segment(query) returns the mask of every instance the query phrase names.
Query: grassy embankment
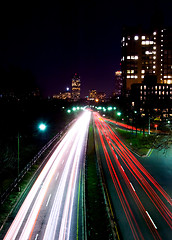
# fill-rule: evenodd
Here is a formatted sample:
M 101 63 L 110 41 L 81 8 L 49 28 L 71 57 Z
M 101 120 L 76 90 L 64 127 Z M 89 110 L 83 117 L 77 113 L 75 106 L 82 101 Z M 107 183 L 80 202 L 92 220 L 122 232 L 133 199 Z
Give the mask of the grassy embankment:
M 107 213 L 106 208 L 106 207 L 100 182 L 100 178 L 98 170 L 96 155 L 94 142 L 94 138 L 93 125 L 91 122 L 89 129 L 88 144 L 87 149 L 86 170 L 86 206 L 87 210 L 86 214 L 87 228 L 87 235 L 88 239 L 95 239 L 93 240 L 100 239 L 113 239 L 111 227 Z
M 137 132 L 137 136 L 136 133 L 132 133 L 131 131 L 127 131 L 119 128 L 115 129 L 115 130 L 117 134 L 126 144 L 126 145 L 130 147 L 130 149 L 131 149 L 137 153 L 142 156 L 147 154 L 149 150 L 150 149 L 154 147 L 153 145 L 154 141 L 155 143 L 156 135 L 150 134 L 152 135 L 144 134 L 143 136 L 143 133 Z

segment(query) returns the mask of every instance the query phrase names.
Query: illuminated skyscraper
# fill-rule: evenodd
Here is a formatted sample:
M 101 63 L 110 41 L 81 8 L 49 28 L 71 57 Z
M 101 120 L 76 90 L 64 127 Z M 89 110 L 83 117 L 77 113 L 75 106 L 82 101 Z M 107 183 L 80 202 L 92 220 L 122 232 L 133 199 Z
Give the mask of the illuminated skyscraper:
M 115 97 L 117 97 L 121 96 L 121 92 L 123 84 L 122 73 L 121 71 L 116 71 L 115 74 L 115 82 L 114 86 L 115 84 L 115 89 L 114 94 L 115 92 Z
M 71 96 L 73 101 L 78 101 L 80 99 L 80 95 L 81 85 L 80 77 L 76 72 L 74 76 L 72 79 L 72 90 L 71 95 L 73 96 Z
M 130 28 L 125 29 L 123 33 L 122 42 L 121 40 L 122 48 L 122 55 L 121 64 L 122 74 L 124 85 L 124 91 L 130 90 L 132 84 L 141 83 L 143 82 L 145 76 L 149 75 L 156 76 L 158 83 L 168 84 L 172 84 L 172 47 L 171 30 L 161 27 L 157 27 L 148 31 L 143 31 L 142 29 Z

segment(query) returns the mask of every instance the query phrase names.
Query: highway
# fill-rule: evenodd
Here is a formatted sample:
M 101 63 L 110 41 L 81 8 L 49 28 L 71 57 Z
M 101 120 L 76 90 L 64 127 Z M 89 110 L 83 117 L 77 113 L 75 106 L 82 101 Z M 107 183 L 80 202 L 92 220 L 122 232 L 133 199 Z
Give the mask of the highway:
M 85 159 L 89 122 L 91 113 L 88 111 L 84 111 L 70 128 L 61 141 L 50 158 L 35 182 L 18 212 L 3 240 L 14 240 L 12 239 L 21 240 L 32 239 L 37 240 L 42 239 L 47 240 L 60 239 L 84 239 L 85 230 L 84 227 L 84 215 L 83 208 L 84 210 L 83 189 L 83 174 L 85 174 L 83 170 L 85 163 Z
M 110 196 L 113 208 L 115 212 L 120 229 L 121 234 L 123 239 L 150 239 L 163 239 L 167 240 L 172 238 L 172 200 L 170 196 L 140 162 L 137 158 L 125 145 L 118 137 L 108 123 L 97 112 L 93 113 L 95 133 L 95 142 L 98 150 L 98 154 L 104 172 L 106 183 Z

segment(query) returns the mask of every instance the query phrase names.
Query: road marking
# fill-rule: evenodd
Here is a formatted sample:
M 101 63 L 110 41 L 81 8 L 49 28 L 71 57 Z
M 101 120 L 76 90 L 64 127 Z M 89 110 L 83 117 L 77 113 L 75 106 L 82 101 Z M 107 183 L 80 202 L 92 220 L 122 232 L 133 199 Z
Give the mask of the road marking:
M 156 230 L 157 228 L 155 224 L 147 211 L 146 212 L 147 214 L 152 223 L 155 228 Z
M 122 170 L 124 171 L 123 167 L 121 165 Z
M 46 208 L 48 206 L 51 196 L 51 194 L 50 194 L 46 204 Z
M 39 239 L 38 238 L 38 235 L 40 234 L 36 234 L 35 240 Z
M 131 186 L 133 190 L 134 192 L 135 190 L 131 182 L 130 183 Z
M 58 179 L 59 173 L 57 173 L 55 181 L 56 180 Z

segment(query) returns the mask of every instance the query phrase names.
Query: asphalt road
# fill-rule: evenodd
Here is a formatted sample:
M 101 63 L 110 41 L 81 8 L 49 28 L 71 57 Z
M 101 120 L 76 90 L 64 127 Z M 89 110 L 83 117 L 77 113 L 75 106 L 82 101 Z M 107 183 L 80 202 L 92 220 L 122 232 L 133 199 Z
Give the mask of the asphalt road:
M 171 192 L 170 190 L 171 184 L 169 182 L 172 177 L 171 165 L 169 159 L 160 164 L 158 170 L 154 167 L 159 163 L 156 159 L 156 152 L 151 154 L 148 160 L 137 157 L 126 147 L 111 128 L 98 113 L 93 113 L 95 125 L 95 132 L 96 134 L 95 139 L 98 146 L 100 158 L 104 172 L 107 186 L 111 199 L 113 208 L 115 211 L 120 228 L 121 234 L 124 240 L 135 239 L 163 239 L 168 240 L 172 239 L 172 200 L 170 196 Z M 162 179 L 160 176 L 167 176 L 166 181 Z M 161 157 L 159 161 L 161 161 L 165 158 Z
M 86 149 L 90 116 L 90 112 L 85 111 L 71 127 L 61 141 L 38 177 L 23 203 L 10 227 L 7 232 L 4 238 L 5 240 L 10 239 L 22 240 L 31 239 L 37 240 L 40 239 L 50 240 L 57 239 L 84 239 L 85 234 L 84 223 L 84 212 L 83 187 L 84 181 L 83 181 Z

